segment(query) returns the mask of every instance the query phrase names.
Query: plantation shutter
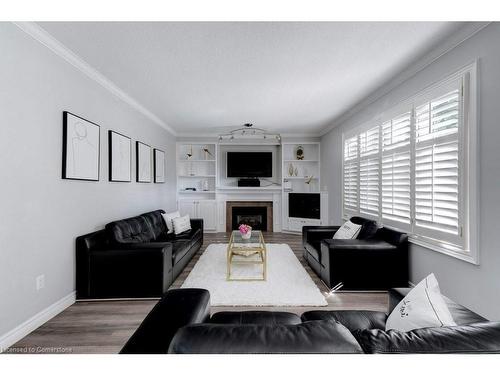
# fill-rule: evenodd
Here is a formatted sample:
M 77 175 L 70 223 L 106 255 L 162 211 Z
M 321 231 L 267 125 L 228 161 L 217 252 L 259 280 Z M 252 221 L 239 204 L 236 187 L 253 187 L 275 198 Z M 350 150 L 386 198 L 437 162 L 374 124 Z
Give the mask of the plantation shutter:
M 356 136 L 345 140 L 344 145 L 344 169 L 343 173 L 344 187 L 343 185 L 344 193 L 343 199 L 344 205 L 344 211 L 349 211 L 352 213 L 357 212 L 359 203 L 358 186 L 359 161 L 358 144 L 358 138 Z
M 382 221 L 386 224 L 399 228 L 408 229 L 411 221 L 411 164 L 410 159 L 411 111 L 408 111 L 382 124 L 382 155 L 381 176 L 382 196 L 381 200 L 382 210 Z
M 459 87 L 416 107 L 415 138 L 415 233 L 458 243 L 461 234 L 460 227 L 460 151 L 459 147 L 460 135 L 459 129 L 462 115 L 461 91 Z
M 379 148 L 379 125 L 367 131 L 362 133 L 359 135 L 360 151 L 360 177 L 359 181 L 360 185 L 360 212 L 368 215 L 377 216 L 378 218 L 379 208 L 379 164 L 380 159 Z

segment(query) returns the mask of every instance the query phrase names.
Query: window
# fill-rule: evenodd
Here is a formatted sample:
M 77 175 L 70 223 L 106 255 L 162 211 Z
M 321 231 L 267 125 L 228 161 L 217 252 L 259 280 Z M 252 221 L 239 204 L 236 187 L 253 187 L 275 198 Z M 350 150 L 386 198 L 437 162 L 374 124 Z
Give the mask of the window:
M 470 114 L 475 111 L 475 90 L 471 90 L 471 81 L 475 84 L 475 63 L 433 87 L 405 102 L 390 112 L 380 116 L 379 120 L 365 126 L 344 138 L 343 189 L 344 218 L 359 214 L 374 218 L 384 225 L 409 232 L 411 241 L 473 262 L 477 261 L 477 249 L 473 248 L 471 236 L 475 235 L 474 227 L 471 223 L 471 215 L 475 215 L 475 189 L 471 188 L 471 177 L 475 172 L 475 168 L 468 168 L 474 159 L 475 139 L 474 116 Z

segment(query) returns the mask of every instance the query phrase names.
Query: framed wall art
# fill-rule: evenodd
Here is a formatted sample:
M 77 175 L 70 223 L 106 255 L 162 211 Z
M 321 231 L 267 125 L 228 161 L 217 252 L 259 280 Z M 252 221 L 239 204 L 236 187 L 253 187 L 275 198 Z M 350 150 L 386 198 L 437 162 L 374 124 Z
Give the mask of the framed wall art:
M 132 160 L 131 142 L 130 138 L 115 131 L 109 130 L 108 135 L 109 173 L 109 181 L 118 182 L 131 182 L 131 158 Z
M 63 113 L 63 141 L 62 164 L 62 178 L 65 179 L 99 181 L 100 157 L 100 126 L 81 117 L 65 111 Z
M 164 183 L 165 181 L 165 154 L 162 150 L 156 149 L 155 148 L 153 153 L 154 155 L 153 159 L 154 167 L 154 182 L 157 183 Z
M 151 148 L 150 146 L 139 141 L 136 141 L 136 182 L 142 182 L 147 183 L 151 182 L 152 167 L 151 164 Z

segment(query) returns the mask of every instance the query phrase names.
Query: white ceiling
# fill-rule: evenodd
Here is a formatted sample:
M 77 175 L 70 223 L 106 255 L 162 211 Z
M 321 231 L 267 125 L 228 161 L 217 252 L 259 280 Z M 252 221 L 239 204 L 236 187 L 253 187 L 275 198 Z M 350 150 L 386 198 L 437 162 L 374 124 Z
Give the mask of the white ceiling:
M 374 22 L 284 23 L 128 22 L 70 22 L 52 23 L 38 24 L 54 37 L 180 134 L 196 135 L 219 132 L 249 122 L 266 129 L 286 133 L 318 133 L 355 104 L 463 26 L 460 22 L 410 22 L 390 23 Z

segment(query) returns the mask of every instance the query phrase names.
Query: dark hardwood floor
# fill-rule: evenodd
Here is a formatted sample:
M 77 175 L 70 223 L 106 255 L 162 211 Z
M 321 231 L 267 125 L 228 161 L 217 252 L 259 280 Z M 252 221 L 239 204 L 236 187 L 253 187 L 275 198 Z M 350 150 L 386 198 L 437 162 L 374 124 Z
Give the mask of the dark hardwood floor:
M 6 352 L 14 353 L 117 353 L 132 334 L 157 301 L 154 300 L 122 300 L 118 301 L 93 301 L 77 302 L 18 342 Z M 342 292 L 328 298 L 328 306 L 316 308 L 306 307 L 262 307 L 222 307 L 212 308 L 212 312 L 223 310 L 279 310 L 297 313 L 312 309 L 343 310 L 355 309 L 387 311 L 387 293 L 354 293 Z M 326 291 L 326 288 L 302 258 L 301 236 L 281 233 L 269 233 L 264 236 L 267 243 L 286 243 L 290 246 L 321 291 Z M 205 234 L 204 246 L 193 258 L 173 284 L 171 288 L 179 288 L 207 246 L 213 243 L 227 243 L 229 238 L 227 233 Z

